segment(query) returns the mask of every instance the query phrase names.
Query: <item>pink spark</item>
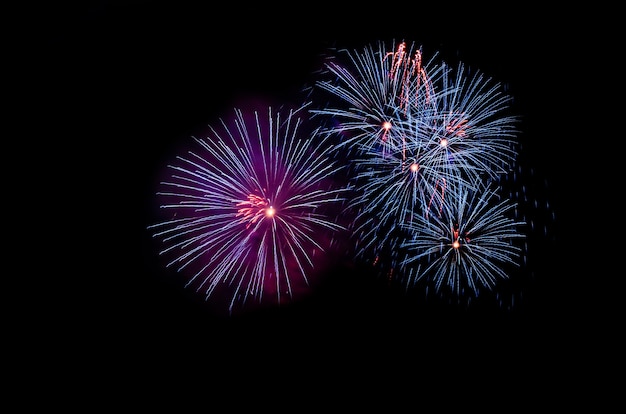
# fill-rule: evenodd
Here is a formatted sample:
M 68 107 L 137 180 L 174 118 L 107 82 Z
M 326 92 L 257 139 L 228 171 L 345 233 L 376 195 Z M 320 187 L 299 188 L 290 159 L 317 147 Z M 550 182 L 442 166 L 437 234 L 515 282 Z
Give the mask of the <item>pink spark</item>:
M 237 217 L 242 216 L 249 221 L 245 228 L 248 228 L 264 216 L 270 218 L 274 216 L 275 210 L 269 203 L 269 201 L 260 196 L 253 194 L 249 194 L 246 201 L 243 201 L 236 204 L 238 206 L 244 206 L 238 210 Z

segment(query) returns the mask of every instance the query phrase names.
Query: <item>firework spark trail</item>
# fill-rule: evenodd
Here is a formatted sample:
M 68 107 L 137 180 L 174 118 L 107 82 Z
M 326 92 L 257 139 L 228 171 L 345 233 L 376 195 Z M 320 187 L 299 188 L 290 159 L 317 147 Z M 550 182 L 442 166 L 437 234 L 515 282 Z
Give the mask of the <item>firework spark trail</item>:
M 430 76 L 422 65 L 422 52 L 420 49 L 416 50 L 413 59 L 408 54 L 412 48 L 407 53 L 406 46 L 406 42 L 401 42 L 395 52 L 388 52 L 383 59 L 384 60 L 392 55 L 392 63 L 389 72 L 389 77 L 393 80 L 395 85 L 399 82 L 400 91 L 398 102 L 399 108 L 406 110 L 409 103 L 417 101 L 429 103 L 432 95 L 432 86 Z M 422 90 L 422 84 L 426 87 Z
M 406 258 L 400 263 L 405 272 L 408 284 L 413 284 L 423 279 L 434 283 L 436 291 L 440 291 L 444 284 L 458 296 L 465 294 L 464 289 L 469 289 L 471 294 L 478 295 L 480 290 L 484 288 L 491 290 L 499 279 L 508 279 L 508 274 L 505 269 L 506 265 L 519 266 L 518 260 L 522 252 L 522 247 L 515 241 L 524 239 L 525 235 L 519 231 L 526 223 L 514 220 L 512 216 L 517 205 L 508 199 L 501 199 L 494 187 L 477 190 L 459 189 L 446 197 L 442 214 L 426 217 L 419 214 L 414 214 L 414 220 L 402 225 L 414 236 L 403 243 L 401 247 L 406 249 Z
M 205 139 L 195 139 L 203 153 L 190 151 L 186 157 L 178 156 L 176 164 L 168 165 L 174 172 L 170 180 L 160 183 L 166 190 L 156 193 L 165 200 L 161 207 L 174 213 L 168 219 L 148 227 L 166 245 L 160 255 L 174 255 L 167 267 L 176 265 L 179 271 L 188 271 L 191 276 L 186 286 L 197 283 L 197 291 L 204 290 L 207 301 L 221 284 L 234 287 L 229 308 L 231 312 L 237 300 L 244 304 L 249 296 L 261 303 L 264 292 L 275 291 L 279 305 L 285 293 L 292 299 L 295 281 L 309 285 L 309 275 L 317 263 L 312 260 L 324 260 L 315 252 L 323 252 L 329 238 L 343 227 L 335 222 L 330 209 L 343 200 L 344 188 L 336 188 L 332 179 L 343 167 L 335 165 L 328 153 L 330 147 L 317 128 L 307 136 L 301 130 L 301 119 L 298 115 L 305 105 L 282 118 L 280 112 L 274 116 L 269 108 L 267 125 L 255 110 L 253 121 L 237 108 L 233 125 L 221 120 L 221 130 L 210 127 L 211 135 Z

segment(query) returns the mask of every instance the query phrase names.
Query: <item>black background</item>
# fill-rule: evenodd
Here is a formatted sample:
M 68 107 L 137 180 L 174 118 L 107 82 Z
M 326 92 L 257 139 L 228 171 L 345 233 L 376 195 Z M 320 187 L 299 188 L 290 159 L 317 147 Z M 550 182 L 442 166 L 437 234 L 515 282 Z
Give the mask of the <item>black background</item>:
M 562 117 L 577 95 L 569 69 L 581 44 L 558 12 L 522 8 L 501 10 L 477 5 L 416 7 L 396 4 L 343 6 L 325 3 L 289 4 L 223 4 L 154 1 L 88 2 L 81 6 L 47 6 L 37 10 L 31 23 L 39 28 L 28 60 L 40 125 L 36 147 L 48 160 L 41 178 L 50 184 L 41 194 L 51 201 L 52 227 L 44 241 L 55 253 L 52 260 L 62 269 L 55 277 L 46 278 L 31 290 L 31 303 L 46 305 L 35 316 L 41 341 L 62 343 L 48 347 L 41 360 L 51 364 L 50 377 L 71 368 L 74 378 L 113 377 L 108 389 L 111 396 L 136 396 L 137 387 L 158 387 L 163 398 L 184 383 L 194 400 L 205 400 L 205 409 L 227 391 L 235 392 L 229 402 L 271 407 L 297 394 L 301 399 L 294 411 L 333 395 L 362 399 L 373 394 L 397 401 L 397 395 L 436 402 L 416 384 L 424 380 L 436 389 L 474 389 L 479 381 L 487 389 L 466 395 L 463 400 L 486 399 L 482 392 L 511 398 L 512 406 L 541 397 L 561 398 L 552 386 L 580 372 L 588 362 L 570 356 L 585 335 L 595 290 L 592 286 L 581 295 L 577 244 L 562 245 L 576 238 L 578 230 L 570 225 L 574 214 L 569 149 L 562 141 L 576 132 Z M 522 117 L 523 157 L 549 186 L 549 194 L 540 193 L 540 203 L 550 202 L 547 237 L 535 243 L 533 281 L 526 288 L 524 300 L 512 308 L 489 305 L 466 307 L 443 303 L 417 304 L 372 279 L 340 268 L 307 301 L 228 317 L 187 288 L 174 272 L 166 271 L 158 259 L 158 246 L 145 227 L 152 224 L 159 174 L 184 143 L 236 107 L 266 103 L 273 105 L 302 103 L 302 88 L 310 83 L 329 47 L 361 48 L 379 41 L 412 41 L 452 62 L 461 61 L 506 84 Z M 150 391 L 144 396 L 153 401 L 158 398 Z

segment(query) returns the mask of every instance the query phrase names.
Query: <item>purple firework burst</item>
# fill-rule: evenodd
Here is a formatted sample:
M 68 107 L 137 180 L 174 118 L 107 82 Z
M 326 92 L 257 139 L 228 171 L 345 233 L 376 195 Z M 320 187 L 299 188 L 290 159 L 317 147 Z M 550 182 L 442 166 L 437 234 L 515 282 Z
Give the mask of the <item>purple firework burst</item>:
M 336 232 L 344 228 L 336 222 L 333 209 L 343 198 L 344 188 L 338 188 L 331 178 L 341 170 L 328 155 L 330 147 L 316 129 L 307 133 L 298 114 L 304 106 L 285 115 L 280 112 L 274 114 L 270 107 L 265 116 L 256 112 L 248 114 L 236 108 L 234 121 L 229 123 L 221 119 L 220 128 L 210 127 L 210 135 L 203 139 L 194 138 L 199 148 L 177 158 L 168 168 L 172 170 L 171 178 L 161 183 L 162 210 L 168 212 L 167 218 L 148 228 L 166 245 L 160 254 L 172 258 L 168 265 L 188 273 L 188 284 L 205 293 L 207 300 L 219 293 L 230 297 L 229 312 L 237 303 L 244 304 L 251 298 L 259 305 L 266 294 L 276 299 L 272 303 L 291 301 L 297 293 L 307 291 L 313 271 L 324 267 L 330 260 L 324 254 L 333 245 Z

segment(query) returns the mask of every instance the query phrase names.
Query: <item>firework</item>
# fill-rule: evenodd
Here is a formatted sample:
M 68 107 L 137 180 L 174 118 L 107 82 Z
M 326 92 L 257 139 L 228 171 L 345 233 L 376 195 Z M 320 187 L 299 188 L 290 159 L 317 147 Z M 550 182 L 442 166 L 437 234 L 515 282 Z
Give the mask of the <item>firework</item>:
M 197 291 L 203 291 L 207 300 L 227 286 L 231 313 L 236 303 L 245 304 L 250 297 L 260 304 L 264 294 L 272 293 L 278 304 L 292 299 L 299 286 L 309 287 L 309 276 L 317 265 L 324 262 L 323 253 L 332 243 L 333 235 L 344 227 L 335 222 L 331 207 L 341 201 L 345 188 L 337 188 L 331 178 L 340 171 L 328 155 L 330 147 L 316 129 L 309 133 L 305 132 L 299 114 L 304 107 L 290 111 L 284 119 L 280 112 L 273 114 L 270 107 L 265 118 L 255 111 L 253 117 L 236 108 L 233 124 L 222 120 L 220 129 L 210 127 L 210 135 L 204 139 L 194 138 L 200 149 L 176 158 L 176 162 L 168 166 L 173 172 L 170 179 L 160 184 L 165 189 L 157 194 L 165 200 L 160 208 L 170 213 L 166 219 L 148 228 L 167 245 L 160 253 L 174 258 L 167 264 L 190 274 L 187 286 L 195 284 Z
M 400 246 L 406 250 L 406 257 L 401 263 L 408 284 L 413 284 L 423 279 L 433 283 L 437 292 L 445 286 L 459 297 L 469 293 L 477 296 L 482 289 L 491 290 L 499 280 L 508 278 L 507 268 L 519 266 L 518 260 L 523 250 L 518 241 L 526 237 L 519 231 L 525 223 L 513 218 L 516 205 L 507 198 L 501 198 L 495 188 L 486 188 L 478 190 L 459 188 L 445 198 L 440 214 L 423 215 L 414 214 L 412 221 L 402 225 L 413 235 Z
M 356 193 L 349 204 L 349 209 L 354 212 L 353 232 L 357 240 L 357 256 L 372 256 L 375 262 L 391 269 L 396 265 L 397 247 L 409 236 L 406 225 L 413 225 L 415 215 L 427 220 L 432 213 L 441 214 L 449 192 L 456 195 L 461 191 L 479 191 L 487 180 L 493 180 L 512 169 L 516 155 L 516 117 L 507 114 L 511 98 L 503 93 L 501 85 L 479 73 L 470 74 L 461 63 L 455 69 L 443 62 L 437 63 L 434 57 L 425 62 L 421 48 L 402 42 L 387 49 L 382 41 L 377 49 L 368 46 L 361 52 L 345 50 L 347 61 L 333 60 L 326 64 L 327 72 L 335 79 L 319 81 L 316 86 L 336 100 L 325 108 L 312 110 L 313 117 L 330 119 L 324 132 L 339 137 L 338 148 L 343 148 L 353 163 L 351 176 Z
M 343 64 L 339 59 L 332 59 L 326 64 L 327 73 L 335 79 L 318 81 L 316 86 L 337 100 L 322 109 L 311 110 L 314 119 L 330 121 L 324 130 L 326 134 L 340 137 L 337 147 L 350 162 L 352 184 L 356 191 L 347 208 L 355 217 L 352 230 L 357 240 L 357 255 L 366 255 L 372 252 L 375 257 L 380 257 L 380 251 L 394 235 L 407 204 L 422 207 L 415 197 L 429 190 L 423 188 L 424 180 L 418 179 L 407 156 L 409 135 L 402 128 L 414 125 L 406 123 L 410 116 L 409 111 L 418 111 L 424 118 L 435 113 L 430 101 L 434 93 L 431 79 L 439 73 L 437 68 L 422 61 L 422 51 L 403 42 L 388 49 L 382 41 L 377 47 L 368 46 L 362 52 L 343 50 L 349 64 Z
M 455 70 L 442 61 L 440 68 L 440 76 L 432 82 L 434 91 L 431 95 L 430 104 L 426 111 L 419 99 L 413 106 L 401 128 L 403 134 L 410 137 L 409 148 L 415 153 L 419 154 L 415 159 L 419 164 L 449 175 L 448 171 L 455 170 L 469 182 L 482 181 L 486 178 L 492 179 L 511 171 L 518 150 L 517 133 L 518 117 L 507 114 L 513 97 L 504 94 L 502 86 L 478 71 L 470 73 L 461 62 Z
M 314 109 L 310 111 L 314 117 L 332 118 L 338 121 L 325 131 L 330 134 L 340 134 L 343 138 L 339 145 L 348 148 L 354 146 L 365 149 L 378 148 L 382 150 L 402 145 L 403 133 L 395 126 L 406 119 L 407 110 L 425 109 L 421 113 L 425 115 L 431 102 L 432 88 L 432 78 L 439 74 L 438 68 L 430 63 L 423 64 L 421 51 L 403 42 L 398 45 L 393 44 L 391 49 L 387 49 L 381 41 L 377 48 L 368 45 L 362 52 L 342 50 L 347 60 L 346 64 L 336 59 L 331 59 L 326 65 L 327 73 L 333 80 L 321 80 L 316 83 L 317 88 L 328 93 L 339 101 L 320 109 Z

